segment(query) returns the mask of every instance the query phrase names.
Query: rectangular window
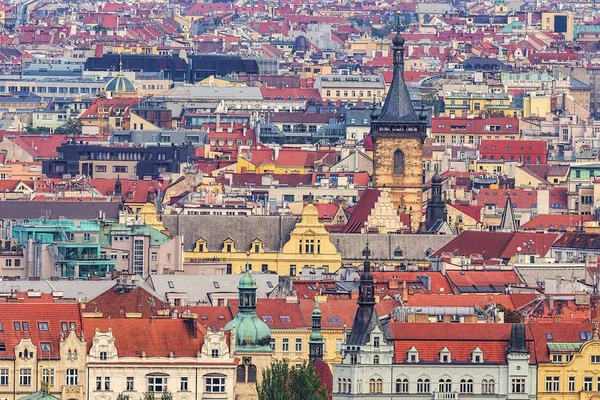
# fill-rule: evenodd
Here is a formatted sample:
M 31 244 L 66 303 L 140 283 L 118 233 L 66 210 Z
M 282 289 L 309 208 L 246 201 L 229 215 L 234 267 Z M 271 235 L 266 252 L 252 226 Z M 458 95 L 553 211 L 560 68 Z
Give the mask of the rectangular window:
M 96 389 L 97 391 L 101 391 L 102 389 L 102 377 L 98 376 L 97 378 L 96 376 Z
M 105 377 L 104 380 L 104 390 L 109 391 L 110 389 L 110 377 Z
M 126 391 L 133 391 L 134 389 L 134 377 L 127 377 L 126 380 Z
M 584 377 L 583 387 L 583 391 L 586 392 L 591 392 L 593 388 L 593 378 L 591 377 Z
M 128 167 L 126 166 L 113 166 L 113 173 L 127 173 L 128 169 Z
M 12 259 L 6 259 L 5 262 L 5 266 L 7 267 L 11 267 L 12 265 Z
M 181 377 L 180 386 L 180 391 L 188 391 L 188 377 Z
M 284 352 L 288 352 L 289 350 L 289 339 L 285 338 L 282 341 L 282 351 Z
M 28 322 L 24 321 L 22 323 L 22 327 L 23 331 L 29 331 L 29 326 Z
M 568 378 L 568 391 L 571 392 L 575 392 L 575 377 L 572 377 L 572 376 Z
M 295 349 L 297 352 L 301 352 L 302 350 L 302 340 L 301 338 L 297 338 L 295 342 Z
M 96 165 L 95 168 L 95 172 L 104 173 L 106 172 L 106 165 Z
M 514 393 L 525 393 L 525 379 L 523 378 L 514 378 L 512 379 L 511 392 Z
M 556 363 L 561 363 L 562 361 L 562 355 L 553 354 L 552 357 L 552 361 Z
M 20 331 L 21 329 L 21 327 L 20 322 L 14 322 L 14 330 L 16 331 Z
M 225 377 L 206 377 L 205 380 L 205 392 L 214 393 L 224 393 L 225 391 Z
M 167 389 L 167 378 L 165 377 L 155 377 L 152 376 L 148 377 L 148 392 L 161 393 Z
M 7 368 L 3 368 L 1 369 L 0 370 L 0 386 L 8 386 L 9 384 L 9 369 Z
M 591 358 L 591 363 L 600 363 L 600 355 L 592 355 Z
M 78 384 L 78 370 L 76 369 L 67 369 L 66 374 L 66 385 L 69 386 L 77 386 Z
M 31 368 L 22 368 L 20 369 L 19 382 L 20 386 L 31 386 L 31 376 L 32 372 Z
M 546 392 L 559 392 L 560 386 L 560 378 L 557 376 L 547 376 L 546 379 Z
M 134 274 L 143 275 L 144 271 L 144 240 L 140 239 L 134 239 L 134 253 L 133 270 Z

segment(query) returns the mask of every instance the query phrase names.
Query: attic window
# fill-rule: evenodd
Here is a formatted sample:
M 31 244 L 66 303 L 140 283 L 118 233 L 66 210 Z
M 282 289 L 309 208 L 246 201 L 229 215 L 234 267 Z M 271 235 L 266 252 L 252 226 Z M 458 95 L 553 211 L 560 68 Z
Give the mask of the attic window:
M 290 316 L 284 315 L 279 317 L 283 323 L 291 323 L 291 319 Z
M 269 288 L 273 288 L 273 285 L 271 281 L 267 281 L 266 283 Z
M 219 283 L 215 281 L 216 282 L 213 282 L 214 287 L 217 289 L 221 288 L 220 287 Z
M 20 322 L 14 322 L 14 329 L 15 331 L 19 331 L 21 330 L 21 326 Z
M 5 352 L 6 350 L 6 346 L 5 342 L 0 342 L 0 352 Z
M 394 256 L 397 257 L 401 257 L 403 256 L 403 252 L 402 249 L 398 248 L 396 248 L 394 252 Z
M 174 288 L 174 283 L 172 281 L 168 281 L 168 284 L 169 288 Z
M 38 330 L 41 331 L 48 331 L 48 322 L 38 322 Z
M 549 340 L 553 340 L 553 334 L 551 333 L 546 333 L 546 339 Z
M 591 333 L 589 332 L 580 332 L 580 339 L 583 340 L 590 340 L 591 338 Z
M 219 315 L 218 318 L 219 320 L 223 320 L 226 318 L 222 315 Z
M 202 320 L 206 320 L 209 318 L 207 316 L 203 315 L 201 317 Z
M 329 317 L 328 320 L 331 323 L 340 323 L 341 321 L 339 317 Z
M 267 322 L 272 323 L 273 321 L 272 316 L 268 315 L 262 317 L 263 321 L 267 323 Z

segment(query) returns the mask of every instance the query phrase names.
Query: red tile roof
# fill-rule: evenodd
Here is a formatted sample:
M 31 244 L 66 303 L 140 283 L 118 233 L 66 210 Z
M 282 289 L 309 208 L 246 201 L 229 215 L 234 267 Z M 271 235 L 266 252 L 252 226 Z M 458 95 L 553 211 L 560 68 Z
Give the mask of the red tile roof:
M 366 222 L 379 197 L 380 193 L 378 189 L 372 188 L 368 188 L 362 193 L 361 197 L 343 231 L 345 233 L 360 233 Z
M 486 130 L 486 126 L 493 125 L 500 126 L 500 130 L 493 134 L 519 135 L 519 119 L 515 118 L 502 117 L 482 118 L 462 118 L 436 117 L 432 120 L 432 133 L 450 133 L 454 132 L 462 134 L 489 134 L 489 130 Z
M 169 305 L 139 286 L 133 289 L 124 289 L 117 285 L 89 301 L 85 305 L 84 312 L 96 312 L 103 313 L 102 318 L 125 318 L 127 313 L 141 313 L 143 318 L 148 318 L 157 315 L 157 311 L 170 309 Z
M 515 309 L 513 302 L 510 295 L 500 294 L 463 294 L 457 295 L 449 293 L 447 294 L 417 294 L 408 297 L 408 301 L 404 301 L 405 305 L 421 307 L 473 307 L 476 305 L 482 307 L 492 304 L 500 304 L 509 309 Z
M 53 135 L 44 135 L 10 136 L 8 135 L 4 138 L 14 142 L 15 144 L 33 157 L 39 159 L 50 159 L 58 156 L 57 149 L 62 144 L 68 141 L 68 135 L 60 135 L 57 134 Z
M 498 208 L 503 209 L 509 195 L 514 208 L 525 209 L 537 208 L 537 196 L 538 190 L 535 188 L 521 188 L 505 189 L 500 188 L 496 189 L 481 189 L 477 195 L 477 206 L 494 205 Z
M 410 271 L 393 271 L 388 272 L 371 272 L 376 283 L 383 282 L 389 287 L 391 282 L 397 281 L 398 285 L 398 293 L 406 282 L 409 294 L 426 293 L 433 294 L 452 293 L 452 288 L 446 276 L 444 276 L 441 272 L 425 271 L 420 271 L 416 272 Z M 423 284 L 426 278 L 430 280 L 430 290 Z
M 107 332 L 110 328 L 115 338 L 115 345 L 120 357 L 132 357 L 141 358 L 142 352 L 148 357 L 168 357 L 171 352 L 177 357 L 196 357 L 201 348 L 203 341 L 203 335 L 197 326 L 192 325 L 195 320 L 182 318 L 176 319 L 104 319 L 86 318 L 83 323 L 87 338 L 88 352 L 92 345 L 94 333 L 97 328 L 101 332 Z M 194 338 L 192 330 L 196 330 L 196 338 Z
M 60 357 L 59 346 L 62 329 L 62 323 L 68 323 L 70 328 L 70 323 L 75 323 L 76 334 L 80 336 L 82 325 L 82 320 L 79 303 L 75 303 L 31 302 L 18 303 L 10 301 L 6 303 L 0 303 L 0 322 L 3 328 L 0 332 L 0 342 L 4 342 L 6 346 L 5 356 L 14 357 L 14 349 L 22 339 L 31 339 L 32 343 L 38 348 L 38 352 L 41 357 L 49 356 L 54 357 Z M 50 342 L 51 352 L 41 352 L 41 344 Z M 38 322 L 48 322 L 48 330 L 39 331 Z M 15 322 L 19 322 L 20 330 L 15 330 Z M 24 322 L 28 324 L 28 331 L 23 326 Z
M 163 190 L 168 186 L 169 181 L 160 182 L 159 180 L 136 180 L 120 179 L 122 186 L 122 193 L 125 198 L 125 203 L 143 203 L 148 202 L 149 194 L 153 194 L 159 190 Z M 105 196 L 114 196 L 114 191 L 116 179 L 94 178 L 89 180 L 89 185 L 101 194 Z
M 594 215 L 579 215 L 557 214 L 544 214 L 542 215 L 538 215 L 525 224 L 519 227 L 524 230 L 549 230 L 558 231 L 571 230 L 583 225 L 585 221 L 590 221 L 594 219 Z
M 587 333 L 591 332 L 593 325 L 592 323 L 563 323 L 531 323 L 529 324 L 535 343 L 537 362 L 550 362 L 550 354 L 548 348 L 548 343 L 557 342 L 582 343 L 586 340 L 581 340 L 581 332 Z M 550 334 L 552 338 L 550 341 L 548 334 Z
M 517 141 L 511 140 L 482 140 L 479 146 L 480 155 L 483 160 L 490 160 L 521 161 L 526 164 L 546 164 L 547 160 L 547 142 L 542 140 L 521 140 Z
M 301 312 L 299 304 L 294 302 L 289 303 L 284 299 L 260 299 L 257 303 L 257 315 L 268 325 L 270 329 L 302 329 L 311 326 L 310 322 L 305 321 L 304 317 Z M 237 315 L 238 309 L 238 299 L 230 301 L 230 306 L 233 315 Z
M 482 206 L 472 206 L 456 204 L 448 204 L 447 206 L 453 208 L 470 217 L 474 219 L 478 222 L 482 222 L 482 212 L 481 212 L 484 207 Z
M 333 330 L 338 329 L 343 329 L 344 325 L 349 329 L 352 327 L 353 320 L 358 306 L 355 299 L 332 299 L 328 298 L 326 302 L 319 302 L 319 308 L 322 314 L 322 329 L 329 329 Z M 315 307 L 315 302 L 313 298 L 309 299 L 300 298 L 299 302 L 301 311 L 309 327 L 312 325 L 311 314 Z
M 510 340 L 512 324 L 489 324 L 467 323 L 454 324 L 450 323 L 405 323 L 391 322 L 389 325 L 394 339 L 395 363 L 406 363 L 408 356 L 408 351 L 414 346 L 419 353 L 419 361 L 425 363 L 440 362 L 440 351 L 446 348 L 450 351 L 453 362 L 466 363 L 471 362 L 472 356 L 472 351 L 478 347 L 483 353 L 484 362 L 492 364 L 506 364 L 505 352 Z M 533 354 L 534 348 L 533 338 L 526 326 L 527 344 Z M 532 353 L 531 363 L 535 363 L 535 358 Z
M 433 254 L 437 256 L 448 255 L 469 257 L 476 254 L 481 255 L 486 259 L 496 259 L 500 258 L 504 250 L 512 238 L 513 233 L 505 232 L 495 232 L 463 231 L 455 238 Z
M 518 253 L 523 253 L 534 254 L 544 256 L 549 252 L 553 243 L 558 239 L 559 235 L 550 233 L 549 234 L 543 233 L 519 232 L 515 232 L 513 236 L 501 254 L 500 258 L 509 259 L 514 255 Z M 523 244 L 530 241 L 534 242 L 529 249 L 525 249 Z
M 179 307 L 179 311 L 184 312 L 189 310 L 189 311 L 198 315 L 198 325 L 216 330 L 224 328 L 226 324 L 234 318 L 234 317 L 229 306 L 188 306 L 186 307 Z
M 523 283 L 515 271 L 472 271 L 447 271 L 446 274 L 450 282 L 461 292 L 465 292 L 465 290 L 473 289 L 478 292 L 487 291 L 498 292 L 503 290 L 510 285 L 520 285 Z

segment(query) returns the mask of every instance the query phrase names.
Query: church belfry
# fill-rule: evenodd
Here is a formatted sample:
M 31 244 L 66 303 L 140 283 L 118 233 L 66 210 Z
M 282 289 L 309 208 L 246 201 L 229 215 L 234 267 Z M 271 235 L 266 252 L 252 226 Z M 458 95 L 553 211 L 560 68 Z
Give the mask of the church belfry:
M 398 30 L 392 41 L 392 46 L 394 61 L 393 79 L 384 104 L 381 110 L 375 109 L 371 115 L 371 130 L 374 147 L 374 185 L 380 189 L 385 188 L 389 190 L 389 196 L 395 207 L 402 207 L 401 213 L 410 213 L 412 231 L 418 231 L 422 218 L 423 152 L 423 144 L 427 135 L 427 114 L 423 108 L 418 115 L 414 110 L 404 78 L 404 39 Z

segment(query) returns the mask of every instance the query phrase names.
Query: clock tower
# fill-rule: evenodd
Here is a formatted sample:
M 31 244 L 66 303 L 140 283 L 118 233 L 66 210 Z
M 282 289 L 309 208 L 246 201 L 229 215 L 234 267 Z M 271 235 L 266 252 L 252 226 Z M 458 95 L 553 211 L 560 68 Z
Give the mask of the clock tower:
M 375 109 L 371 115 L 371 129 L 374 147 L 374 184 L 378 189 L 387 190 L 392 202 L 401 212 L 410 214 L 411 230 L 415 232 L 419 229 L 422 219 L 423 155 L 423 146 L 427 133 L 427 114 L 423 108 L 418 115 L 414 110 L 404 78 L 404 39 L 399 31 L 392 40 L 392 46 L 394 61 L 394 70 L 392 82 L 384 104 L 381 110 Z

